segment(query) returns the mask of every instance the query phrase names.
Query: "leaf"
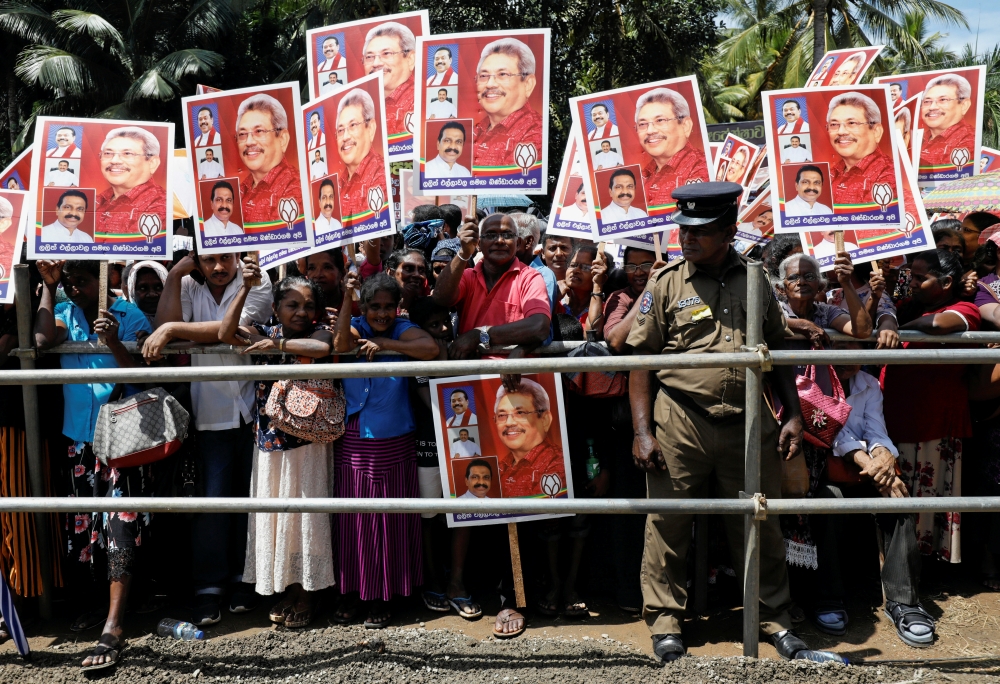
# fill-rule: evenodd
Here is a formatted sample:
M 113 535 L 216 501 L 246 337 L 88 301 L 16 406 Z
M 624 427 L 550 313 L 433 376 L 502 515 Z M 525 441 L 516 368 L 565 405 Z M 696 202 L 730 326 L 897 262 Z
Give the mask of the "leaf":
M 68 10 L 57 10 L 52 13 L 52 18 L 61 29 L 88 36 L 102 47 L 107 47 L 109 43 L 113 43 L 115 47 L 124 52 L 125 48 L 122 36 L 115 27 L 101 16 L 93 13 L 80 10 L 66 9 Z
M 74 94 L 85 93 L 95 86 L 86 62 L 78 56 L 55 47 L 38 45 L 25 48 L 20 55 L 15 67 L 15 74 L 27 83 L 51 90 L 58 90 Z
M 56 35 L 56 25 L 49 13 L 30 4 L 14 3 L 6 3 L 0 7 L 0 31 L 10 34 L 31 43 L 49 43 L 53 41 Z
M 143 74 L 130 86 L 125 95 L 125 104 L 130 105 L 145 99 L 168 101 L 176 98 L 176 85 L 167 80 L 156 68 L 149 70 Z
M 170 53 L 158 61 L 153 68 L 166 78 L 175 81 L 179 81 L 185 77 L 196 76 L 210 76 L 223 65 L 224 59 L 221 55 L 213 51 L 198 49 L 185 49 Z

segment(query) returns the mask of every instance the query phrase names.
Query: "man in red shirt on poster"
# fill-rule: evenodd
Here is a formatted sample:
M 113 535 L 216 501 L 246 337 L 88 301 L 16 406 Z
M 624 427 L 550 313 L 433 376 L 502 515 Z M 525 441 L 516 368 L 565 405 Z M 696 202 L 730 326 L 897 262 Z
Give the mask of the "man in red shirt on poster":
M 536 86 L 536 62 L 534 54 L 526 44 L 514 38 L 504 38 L 489 43 L 482 51 L 477 70 L 477 95 L 480 105 L 487 115 L 476 124 L 474 129 L 473 172 L 479 167 L 516 166 L 515 150 L 518 143 L 534 144 L 537 160 L 542 156 L 542 120 L 540 114 L 531 109 L 528 100 Z
M 20 253 L 19 245 L 15 244 L 18 227 L 14 222 L 13 217 L 14 212 L 13 205 L 5 197 L 0 197 L 0 278 L 10 278 L 12 274 L 12 266 L 19 261 Z
M 279 200 L 290 198 L 295 200 L 301 213 L 303 206 L 300 176 L 298 171 L 285 161 L 285 153 L 290 141 L 287 113 L 281 103 L 270 95 L 259 93 L 248 98 L 239 105 L 237 116 L 237 140 L 241 160 L 250 173 L 240 184 L 242 211 L 245 229 L 250 224 L 280 221 Z
M 544 388 L 533 380 L 522 378 L 517 392 L 510 392 L 502 385 L 498 390 L 494 413 L 494 421 L 499 439 L 509 451 L 499 456 L 499 473 L 503 498 L 520 497 L 557 496 L 566 485 L 566 474 L 562 449 L 548 440 L 548 433 L 554 419 L 550 409 L 550 399 Z
M 670 194 L 678 186 L 694 182 L 707 182 L 709 178 L 705 154 L 692 146 L 689 141 L 694 123 L 691 117 L 689 104 L 679 93 L 665 88 L 657 88 L 643 94 L 636 103 L 635 123 L 640 144 L 652 160 L 641 170 L 648 208 L 675 203 Z
M 139 228 L 140 217 L 150 214 L 159 217 L 161 230 L 166 230 L 166 189 L 153 182 L 152 177 L 160 164 L 160 143 L 153 134 L 138 126 L 124 126 L 109 131 L 101 147 L 100 160 L 101 171 L 109 187 L 96 197 L 95 208 L 97 215 L 95 242 L 100 243 L 109 235 L 142 237 Z
M 968 154 L 964 155 L 964 165 L 974 161 L 973 156 L 975 149 L 975 130 L 964 122 L 964 117 L 972 104 L 971 98 L 972 90 L 968 80 L 958 74 L 944 74 L 933 79 L 926 85 L 920 108 L 922 124 L 928 135 L 923 141 L 920 153 L 920 168 L 955 165 L 957 160 L 952 160 L 952 154 L 955 150 L 964 148 Z
M 408 125 L 407 119 L 411 116 L 414 108 L 414 92 L 415 38 L 411 30 L 402 24 L 390 21 L 379 25 L 371 29 L 366 36 L 363 52 L 365 66 L 368 74 L 382 71 L 387 134 L 395 134 L 403 132 L 413 132 L 412 123 Z
M 369 191 L 374 187 L 380 187 L 383 202 L 388 198 L 386 186 L 384 157 L 375 149 L 373 144 L 377 130 L 374 101 L 364 89 L 354 88 L 338 104 L 336 136 L 338 153 L 347 173 L 340 176 L 345 179 L 341 186 L 341 210 L 344 221 L 370 210 Z
M 870 97 L 858 92 L 848 92 L 833 98 L 830 103 L 827 118 L 827 130 L 831 146 L 841 159 L 832 165 L 830 174 L 834 205 L 869 204 L 876 201 L 872 194 L 872 187 L 877 184 L 887 184 L 892 190 L 895 200 L 896 178 L 894 167 L 889 157 L 880 150 L 878 145 L 884 133 L 881 113 L 876 104 Z

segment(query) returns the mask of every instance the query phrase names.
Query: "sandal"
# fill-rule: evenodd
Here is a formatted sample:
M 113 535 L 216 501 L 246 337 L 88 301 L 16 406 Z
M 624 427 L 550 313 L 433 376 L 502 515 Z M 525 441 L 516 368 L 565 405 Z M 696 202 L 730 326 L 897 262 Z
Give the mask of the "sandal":
M 88 657 L 92 660 L 98 656 L 103 656 L 111 658 L 102 663 L 85 666 L 81 666 L 81 671 L 84 672 L 107 669 L 117 665 L 120 653 L 123 649 L 120 639 L 109 633 L 106 633 L 101 635 L 97 645 Z
M 590 614 L 586 603 L 573 593 L 567 598 L 564 610 L 564 616 L 569 619 L 580 619 L 589 618 Z
M 12 637 L 11 636 L 6 624 L 5 619 L 0 615 L 0 644 L 5 642 Z
M 426 607 L 431 611 L 447 613 L 451 611 L 451 605 L 445 593 L 441 592 L 424 591 L 422 594 L 423 601 Z
M 841 601 L 827 601 L 819 604 L 812 613 L 812 621 L 815 627 L 820 631 L 830 635 L 839 636 L 846 634 L 849 620 L 846 609 Z
M 505 608 L 497 614 L 496 622 L 504 625 L 513 620 L 518 619 L 522 619 L 522 627 L 517 631 L 505 633 L 497 630 L 496 623 L 492 631 L 494 637 L 498 639 L 508 639 L 516 637 L 523 633 L 526 628 L 526 622 L 523 616 L 516 610 L 512 608 Z
M 318 612 L 319 602 L 317 599 L 315 602 L 311 602 L 308 608 L 303 611 L 296 611 L 294 605 L 290 606 L 290 610 L 286 613 L 284 626 L 289 629 L 299 629 L 308 626 L 312 621 L 314 613 Z
M 389 625 L 391 621 L 391 613 L 386 602 L 380 600 L 375 602 L 369 613 L 364 623 L 364 628 L 373 630 L 383 629 Z
M 359 598 L 355 593 L 354 595 L 342 596 L 337 608 L 334 611 L 332 618 L 335 622 L 341 625 L 349 625 L 356 619 L 359 608 Z
M 982 581 L 983 586 L 991 591 L 1000 591 L 1000 573 L 994 572 L 987 573 L 984 573 Z
M 544 616 L 549 617 L 558 617 L 558 609 L 557 598 L 558 592 L 554 591 L 550 591 L 538 604 L 536 608 L 537 611 Z
M 293 606 L 294 602 L 291 598 L 284 598 L 272 607 L 269 613 L 269 618 L 272 623 L 281 625 L 285 623 L 290 610 Z
M 74 632 L 82 632 L 104 624 L 107 618 L 108 608 L 96 609 L 82 614 L 76 618 L 70 626 L 70 630 Z
M 472 600 L 471 596 L 465 597 L 458 597 L 447 599 L 450 605 L 463 619 L 472 620 L 482 616 L 482 610 L 480 606 Z
M 920 604 L 910 605 L 886 601 L 885 614 L 894 623 L 898 635 L 906 645 L 916 648 L 924 648 L 932 645 L 935 637 L 935 621 Z

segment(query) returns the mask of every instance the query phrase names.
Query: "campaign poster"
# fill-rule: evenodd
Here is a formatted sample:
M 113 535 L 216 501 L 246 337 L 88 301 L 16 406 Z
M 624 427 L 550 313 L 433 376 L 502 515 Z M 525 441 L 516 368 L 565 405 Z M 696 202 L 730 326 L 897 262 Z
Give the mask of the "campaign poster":
M 179 220 L 193 218 L 197 213 L 196 192 L 194 178 L 188 158 L 186 149 L 175 149 L 173 152 L 175 161 L 170 170 L 173 194 L 172 210 L 173 220 Z
M 904 183 L 902 196 L 903 224 L 896 228 L 844 230 L 844 244 L 854 264 L 893 258 L 909 253 L 933 248 L 934 242 L 922 199 L 917 187 L 911 163 L 902 150 L 900 145 L 896 150 Z M 804 252 L 818 260 L 823 270 L 832 269 L 835 256 L 835 230 L 824 229 L 800 232 L 800 238 Z
M 1000 170 L 1000 151 L 985 146 L 981 148 L 980 161 L 980 173 L 987 173 Z
M 742 254 L 746 254 L 756 246 L 768 244 L 774 236 L 773 211 L 771 205 L 770 190 L 765 190 L 749 205 L 742 209 L 738 217 L 737 232 L 733 244 L 735 249 Z
M 807 87 L 834 86 L 848 86 L 858 84 L 865 73 L 886 46 L 878 45 L 869 47 L 840 49 L 827 52 L 806 81 Z
M 429 380 L 444 497 L 471 499 L 546 498 L 574 498 L 561 379 L 556 373 L 522 375 L 518 393 L 507 393 L 499 375 L 474 375 Z M 533 515 L 463 513 L 447 515 L 449 528 L 565 517 L 557 515 Z
M 417 39 L 430 33 L 427 9 L 343 23 L 309 30 L 306 35 L 306 54 L 311 98 L 316 99 L 337 91 L 366 76 L 380 72 L 384 75 L 383 86 L 388 154 L 390 159 L 410 159 L 413 153 L 414 113 L 415 95 L 422 91 L 415 86 L 418 75 Z
M 719 151 L 714 157 L 713 177 L 715 181 L 738 183 L 746 189 L 752 181 L 757 167 L 758 157 L 761 152 L 762 148 L 731 133 L 728 134 Z
M 300 113 L 299 87 L 296 82 L 209 93 L 181 99 L 187 152 L 196 183 L 197 217 L 195 223 L 198 251 L 202 254 L 299 248 L 311 246 L 311 235 L 307 228 L 312 222 L 305 140 Z
M 169 170 L 173 163 L 174 124 L 164 123 L 56 117 L 39 117 L 35 126 L 30 184 L 34 217 L 33 230 L 29 230 L 28 259 L 84 259 L 91 260 L 142 259 L 165 260 L 171 258 L 173 225 L 172 206 L 173 190 Z
M 428 36 L 417 39 L 419 90 L 415 105 L 416 130 L 413 158 L 418 177 L 417 194 L 440 195 L 457 193 L 482 195 L 520 193 L 532 195 L 547 193 L 548 158 L 550 29 L 491 31 Z
M 918 128 L 922 131 L 917 172 L 920 188 L 929 188 L 943 182 L 978 174 L 981 151 L 986 66 L 980 65 L 943 70 L 878 77 L 873 82 L 889 86 L 890 96 L 903 102 L 921 93 Z
M 899 164 L 894 162 L 896 142 L 886 86 L 857 85 L 853 86 L 771 91 L 762 93 L 768 148 L 773 159 L 781 162 L 770 167 L 772 206 L 776 212 L 774 226 L 776 233 L 815 229 L 844 230 L 879 228 L 900 228 L 902 221 L 900 206 L 902 184 Z M 807 156 L 790 156 L 786 144 L 792 150 L 806 148 Z
M 9 190 L 29 190 L 29 183 L 30 185 L 33 146 L 30 146 L 22 152 L 5 168 L 0 173 L 0 189 Z
M 919 127 L 920 115 L 920 104 L 923 94 L 918 94 L 904 101 L 898 100 L 894 105 L 893 115 L 895 127 L 900 136 L 908 157 L 912 165 L 917 165 L 922 131 Z
M 463 218 L 466 214 L 469 204 L 469 196 L 465 195 L 450 196 L 446 195 L 431 196 L 417 195 L 413 193 L 414 174 L 411 168 L 403 168 L 399 170 L 400 186 L 400 198 L 401 226 L 412 222 L 414 208 L 421 205 L 436 205 L 440 206 L 450 204 L 457 206 L 462 212 Z
M 688 76 L 603 92 L 570 99 L 570 108 L 585 166 L 584 179 L 594 204 L 597 240 L 613 240 L 667 230 L 674 225 L 670 218 L 675 208 L 672 191 L 680 185 L 708 181 L 711 167 L 707 132 L 701 110 L 701 99 L 696 77 Z
M 395 223 L 398 230 L 405 224 L 401 222 L 403 218 L 402 209 L 402 194 L 400 171 L 409 169 L 412 173 L 412 161 L 397 161 L 390 163 L 389 167 L 390 173 L 390 191 Z
M 13 266 L 20 262 L 28 213 L 28 192 L 14 189 L 0 189 L 0 304 L 11 304 L 14 300 Z
M 585 172 L 577 148 L 577 132 L 571 129 L 557 184 L 552 209 L 550 213 L 546 234 L 590 240 L 594 238 L 594 214 L 591 210 L 591 204 L 583 177 Z

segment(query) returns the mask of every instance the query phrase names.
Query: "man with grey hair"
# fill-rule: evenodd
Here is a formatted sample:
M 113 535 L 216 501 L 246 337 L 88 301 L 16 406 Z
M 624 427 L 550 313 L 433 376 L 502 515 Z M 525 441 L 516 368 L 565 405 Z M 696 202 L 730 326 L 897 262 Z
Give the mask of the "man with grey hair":
M 250 173 L 240 184 L 241 204 L 244 225 L 271 222 L 281 219 L 278 206 L 281 199 L 294 199 L 300 211 L 303 207 L 301 182 L 299 172 L 284 159 L 291 137 L 288 127 L 288 117 L 283 105 L 271 95 L 258 93 L 242 101 L 237 110 L 236 135 L 240 160 Z
M 76 144 L 76 132 L 74 128 L 67 126 L 62 126 L 57 129 L 54 136 L 55 147 L 46 149 L 46 157 L 67 158 L 81 158 L 81 150 Z
M 554 475 L 559 478 L 560 491 L 567 483 L 563 453 L 559 444 L 549 440 L 549 433 L 554 417 L 551 411 L 549 395 L 543 387 L 534 380 L 522 377 L 518 392 L 509 392 L 502 384 L 497 391 L 493 417 L 499 441 L 508 451 L 499 456 L 499 472 L 504 498 L 536 496 L 554 496 L 542 488 L 542 477 Z
M 648 208 L 673 204 L 672 191 L 678 187 L 693 182 L 710 180 L 705 152 L 696 149 L 689 141 L 693 131 L 694 122 L 691 116 L 689 103 L 676 91 L 661 87 L 650 90 L 641 95 L 636 104 L 635 125 L 640 144 L 651 160 L 642 170 L 641 175 Z
M 16 244 L 17 226 L 13 220 L 14 209 L 10 201 L 0 196 L 0 277 L 9 276 L 13 265 L 19 261 L 18 249 L 20 245 Z
M 346 170 L 346 177 L 341 177 L 341 212 L 345 219 L 369 211 L 369 191 L 375 187 L 381 188 L 383 198 L 388 199 L 386 183 L 384 158 L 374 146 L 377 129 L 374 102 L 370 94 L 361 88 L 354 88 L 345 95 L 338 105 L 336 136 L 337 151 Z
M 477 69 L 477 99 L 486 116 L 475 124 L 474 132 L 473 171 L 477 167 L 518 166 L 514 151 L 519 143 L 534 145 L 537 161 L 544 152 L 542 148 L 542 116 L 530 107 L 529 99 L 536 86 L 536 59 L 530 48 L 523 42 L 514 38 L 502 38 L 488 44 L 483 48 Z
M 97 224 L 95 230 L 95 242 L 99 243 L 112 236 L 140 237 L 139 222 L 143 215 L 154 215 L 159 218 L 161 230 L 166 230 L 168 218 L 166 210 L 166 189 L 154 182 L 153 176 L 160 165 L 160 143 L 152 133 L 138 126 L 121 126 L 108 132 L 100 150 L 100 169 L 109 187 L 96 196 L 95 209 Z
M 895 112 L 894 123 L 895 127 L 902 137 L 905 148 L 909 149 L 911 136 L 912 124 L 912 116 L 910 110 L 906 107 L 902 107 Z
M 317 69 L 318 72 L 325 72 L 346 67 L 346 60 L 340 49 L 339 39 L 335 36 L 328 36 L 322 41 L 321 48 L 323 61 L 319 62 Z
M 866 56 L 864 52 L 856 52 L 848 57 L 836 70 L 829 85 L 836 85 L 845 86 L 855 84 L 860 78 L 860 73 L 866 60 Z
M 831 147 L 841 159 L 832 164 L 830 174 L 834 205 L 870 204 L 875 200 L 871 191 L 876 184 L 885 184 L 896 193 L 896 175 L 892 160 L 878 147 L 884 133 L 881 112 L 873 99 L 859 92 L 854 91 L 838 95 L 830 101 L 827 117 L 827 131 Z
M 407 120 L 412 114 L 414 107 L 414 99 L 415 37 L 411 30 L 401 23 L 390 21 L 378 25 L 369 30 L 364 43 L 363 58 L 367 73 L 382 72 L 387 134 L 392 135 L 399 133 L 412 132 L 412 127 L 408 127 Z
M 956 150 L 965 148 L 965 164 L 974 164 L 975 130 L 964 119 L 972 104 L 972 89 L 969 80 L 957 74 L 950 73 L 938 76 L 928 82 L 924 90 L 920 108 L 922 125 L 926 132 L 920 152 L 920 168 L 925 171 L 934 171 L 936 167 L 954 167 L 952 153 Z
M 553 271 L 544 264 L 540 256 L 541 246 L 541 230 L 539 218 L 523 212 L 514 212 L 509 215 L 517 228 L 518 244 L 517 258 L 523 263 L 538 271 L 542 275 L 550 304 L 550 309 L 554 310 L 555 304 L 558 300 L 558 281 Z

